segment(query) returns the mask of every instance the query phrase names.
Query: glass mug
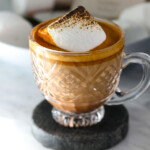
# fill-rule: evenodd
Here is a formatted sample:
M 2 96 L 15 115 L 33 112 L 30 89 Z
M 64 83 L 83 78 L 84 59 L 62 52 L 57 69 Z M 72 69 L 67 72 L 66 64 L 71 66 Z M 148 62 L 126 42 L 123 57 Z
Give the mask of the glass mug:
M 103 49 L 99 50 L 84 52 L 80 53 L 70 52 L 58 51 L 44 47 L 39 44 L 34 40 L 33 35 L 35 28 L 32 31 L 29 38 L 32 63 L 33 69 L 35 76 L 37 84 L 41 92 L 45 97 L 48 102 L 53 106 L 52 115 L 55 121 L 62 125 L 70 127 L 81 127 L 90 126 L 95 124 L 101 121 L 104 115 L 104 104 L 111 105 L 117 105 L 136 98 L 142 94 L 148 87 L 150 79 L 150 58 L 147 54 L 141 53 L 137 53 L 125 54 L 123 50 L 124 46 L 124 42 L 125 36 L 124 31 L 117 25 L 109 21 L 98 19 L 96 21 L 102 21 L 112 25 L 117 28 L 121 35 L 120 39 L 113 45 Z M 143 69 L 143 76 L 138 86 L 128 91 L 121 91 L 118 87 L 120 77 L 122 69 L 130 63 L 136 63 L 142 65 Z

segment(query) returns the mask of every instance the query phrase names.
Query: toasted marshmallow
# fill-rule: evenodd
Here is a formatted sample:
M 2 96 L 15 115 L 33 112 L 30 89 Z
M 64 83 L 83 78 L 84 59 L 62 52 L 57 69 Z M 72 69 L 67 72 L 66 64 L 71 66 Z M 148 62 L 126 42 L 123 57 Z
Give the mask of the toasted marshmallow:
M 48 25 L 47 29 L 49 34 L 51 37 L 52 41 L 50 41 L 50 43 L 58 47 L 69 51 L 76 52 L 83 52 L 88 51 L 96 47 L 105 41 L 106 37 L 106 35 L 102 28 L 94 19 L 85 9 L 84 7 L 80 6 L 79 7 L 63 16 L 55 21 Z

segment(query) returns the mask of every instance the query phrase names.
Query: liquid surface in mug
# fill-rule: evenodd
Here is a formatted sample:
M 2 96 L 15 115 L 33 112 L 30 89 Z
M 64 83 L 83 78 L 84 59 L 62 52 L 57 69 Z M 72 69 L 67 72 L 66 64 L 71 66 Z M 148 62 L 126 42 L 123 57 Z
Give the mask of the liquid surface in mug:
M 91 50 L 91 51 L 103 49 L 110 46 L 114 44 L 120 39 L 121 35 L 117 28 L 112 25 L 105 22 L 99 21 L 97 21 L 98 23 L 103 29 L 106 34 L 106 40 L 101 44 L 95 48 Z M 49 44 L 48 40 L 52 40 L 49 35 L 47 31 L 46 33 L 44 29 L 51 23 L 57 19 L 53 19 L 53 20 L 48 21 L 41 24 L 35 28 L 33 38 L 34 36 L 34 40 L 41 45 L 45 47 L 53 50 L 66 51 L 66 50 L 60 48 L 52 45 L 50 44 Z

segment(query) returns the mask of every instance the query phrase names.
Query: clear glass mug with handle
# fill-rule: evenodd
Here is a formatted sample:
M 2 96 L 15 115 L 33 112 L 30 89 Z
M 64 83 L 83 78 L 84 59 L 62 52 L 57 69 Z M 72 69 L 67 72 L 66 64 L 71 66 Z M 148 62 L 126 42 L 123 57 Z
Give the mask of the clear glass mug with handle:
M 35 27 L 31 32 L 29 40 L 32 64 L 37 84 L 41 92 L 45 97 L 48 102 L 53 106 L 52 115 L 55 121 L 62 125 L 70 127 L 79 127 L 90 126 L 97 123 L 101 121 L 104 115 L 104 104 L 109 105 L 117 105 L 137 98 L 148 88 L 150 80 L 150 56 L 144 53 L 137 53 L 125 54 L 123 49 L 124 47 L 124 41 L 125 35 L 123 30 L 117 25 L 109 21 L 98 19 L 96 21 L 102 21 L 115 27 L 119 31 L 121 35 L 119 40 L 113 45 L 103 49 L 90 52 L 77 53 L 71 52 L 58 51 L 53 49 L 47 48 L 39 44 L 34 38 L 34 34 L 39 26 Z M 141 80 L 139 84 L 134 88 L 127 91 L 122 91 L 118 88 L 121 72 L 123 68 L 131 63 L 135 63 L 140 64 L 143 68 L 143 75 Z

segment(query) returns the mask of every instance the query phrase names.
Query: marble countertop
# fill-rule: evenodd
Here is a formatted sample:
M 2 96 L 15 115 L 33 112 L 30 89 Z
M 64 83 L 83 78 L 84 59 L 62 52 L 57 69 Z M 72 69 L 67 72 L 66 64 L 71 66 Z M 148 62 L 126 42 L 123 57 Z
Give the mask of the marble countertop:
M 33 76 L 30 59 L 29 51 L 22 50 L 20 54 L 21 56 L 19 60 L 15 55 L 18 53 L 16 48 L 12 49 L 3 45 L 0 43 L 1 52 L 4 49 L 4 53 L 0 52 L 0 114 L 0 149 L 3 150 L 21 150 L 48 150 L 36 141 L 32 135 L 31 130 L 32 119 L 31 118 L 33 109 L 43 98 L 36 85 Z M 129 132 L 127 136 L 121 143 L 110 149 L 111 150 L 150 150 L 150 87 L 143 95 L 136 100 L 125 104 L 129 112 L 130 117 L 129 128 Z M 126 89 L 134 86 L 140 78 L 140 71 L 134 65 L 135 69 L 128 68 L 123 74 L 121 82 L 121 88 Z M 132 45 L 128 47 L 128 50 L 143 50 L 143 44 L 145 47 L 149 46 L 149 49 L 144 49 L 144 51 L 150 53 L 150 38 L 149 42 L 142 44 L 138 44 L 136 48 Z M 0 10 L 7 10 L 12 11 L 10 0 L 0 0 Z M 13 51 L 14 56 L 10 52 L 13 50 Z
M 29 149 L 34 150 L 47 150 L 42 145 L 35 140 L 31 133 L 31 126 L 32 120 L 31 118 L 33 109 L 43 98 L 36 85 L 33 77 L 30 60 L 29 51 L 26 52 L 28 60 L 24 66 L 19 65 L 10 63 L 5 60 L 0 59 L 0 119 L 0 149 L 7 150 L 13 149 L 18 150 L 20 149 L 23 150 Z M 111 149 L 112 150 L 150 150 L 150 87 L 143 95 L 136 100 L 125 104 L 129 112 L 130 117 L 129 132 L 125 140 Z M 136 67 L 130 71 L 127 69 L 122 77 L 122 81 L 120 86 L 125 89 L 134 86 L 140 78 L 140 74 L 135 73 L 136 71 L 140 72 Z

